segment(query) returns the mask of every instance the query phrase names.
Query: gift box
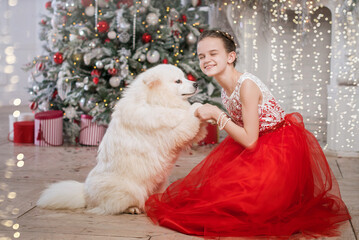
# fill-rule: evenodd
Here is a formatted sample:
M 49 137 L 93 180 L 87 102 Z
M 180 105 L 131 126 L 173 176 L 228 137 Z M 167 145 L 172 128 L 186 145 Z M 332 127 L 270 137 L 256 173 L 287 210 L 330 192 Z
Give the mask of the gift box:
M 107 127 L 108 126 L 102 125 L 100 125 L 94 122 L 91 121 L 93 117 L 88 115 L 82 114 L 81 117 L 81 126 L 79 139 L 79 143 L 83 145 L 94 146 L 98 146 L 100 143 L 106 131 Z
M 15 122 L 13 125 L 14 133 L 13 138 L 13 142 L 16 143 L 34 143 L 34 121 L 21 121 L 19 122 Z
M 10 116 L 9 114 L 9 129 L 8 140 L 10 141 L 14 141 L 14 124 L 15 122 L 30 121 L 34 121 L 34 114 L 32 113 L 20 113 L 20 115 L 19 117 L 15 117 L 11 114 Z M 32 141 L 33 143 L 33 140 Z
M 206 128 L 207 130 L 207 134 L 205 138 L 198 143 L 200 145 L 214 144 L 218 143 L 219 139 L 219 133 L 217 125 L 215 124 L 208 123 Z
M 46 111 L 35 114 L 35 130 L 34 139 L 35 145 L 42 146 L 58 146 L 63 144 L 63 112 L 59 110 L 52 110 L 50 111 Z

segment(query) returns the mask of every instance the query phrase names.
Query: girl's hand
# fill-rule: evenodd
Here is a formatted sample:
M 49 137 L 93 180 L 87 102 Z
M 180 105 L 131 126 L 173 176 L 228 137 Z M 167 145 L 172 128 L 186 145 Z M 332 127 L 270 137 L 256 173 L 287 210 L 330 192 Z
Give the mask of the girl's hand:
M 202 121 L 214 120 L 215 122 L 217 119 L 217 118 L 221 112 L 221 110 L 216 106 L 209 104 L 204 104 L 204 105 L 198 108 L 197 109 L 195 112 L 195 116 L 199 118 Z

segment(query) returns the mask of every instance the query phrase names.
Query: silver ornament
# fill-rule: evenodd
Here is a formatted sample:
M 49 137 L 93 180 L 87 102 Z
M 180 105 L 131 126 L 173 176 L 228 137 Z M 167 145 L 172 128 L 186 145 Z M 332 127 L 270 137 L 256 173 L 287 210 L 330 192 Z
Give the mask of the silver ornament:
M 146 59 L 146 55 L 144 54 L 140 54 L 139 58 L 138 59 L 139 61 L 144 62 Z
M 153 26 L 158 24 L 158 20 L 159 20 L 158 16 L 154 13 L 149 13 L 146 17 L 146 21 L 148 24 Z
M 94 16 L 95 14 L 95 7 L 93 6 L 89 6 L 85 8 L 85 14 L 90 17 Z
M 40 89 L 38 85 L 34 85 L 32 88 L 35 93 L 37 93 Z
M 88 85 L 84 85 L 84 90 L 87 91 L 89 90 L 89 86 Z
M 115 39 L 116 37 L 116 32 L 114 31 L 109 31 L 107 34 L 108 38 L 111 39 Z
M 196 43 L 197 41 L 197 39 L 195 35 L 191 32 L 192 33 L 190 33 L 186 36 L 186 40 L 187 44 L 192 45 Z
M 148 51 L 146 55 L 147 61 L 151 63 L 155 63 L 159 61 L 160 55 L 158 51 L 156 50 L 152 51 Z
M 90 110 L 88 106 L 86 105 L 86 101 L 87 102 L 85 97 L 82 97 L 79 102 L 80 109 L 84 111 L 86 113 Z
M 115 88 L 119 86 L 121 81 L 121 79 L 117 76 L 112 76 L 109 81 L 110 85 Z
M 143 7 L 147 7 L 146 8 L 150 6 L 151 2 L 150 0 L 142 0 L 142 2 L 141 2 Z
M 95 64 L 98 69 L 102 69 L 104 66 L 103 62 L 99 60 L 98 61 L 97 60 Z
M 130 36 L 127 32 L 123 32 L 119 34 L 118 37 L 119 41 L 122 43 L 126 43 L 130 40 Z

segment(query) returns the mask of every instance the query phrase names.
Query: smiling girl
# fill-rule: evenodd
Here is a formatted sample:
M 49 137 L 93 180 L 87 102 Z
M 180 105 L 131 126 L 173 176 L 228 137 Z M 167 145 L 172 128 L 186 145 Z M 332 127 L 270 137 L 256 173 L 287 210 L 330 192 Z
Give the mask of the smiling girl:
M 195 114 L 203 121 L 213 120 L 217 122 L 219 129 L 227 132 L 228 136 L 200 163 L 184 178 L 172 183 L 164 193 L 152 195 L 146 202 L 146 212 L 153 222 L 186 234 L 210 237 L 225 236 L 258 236 L 267 237 L 274 236 L 287 238 L 292 235 L 298 233 L 305 237 L 333 236 L 338 234 L 337 228 L 339 223 L 348 220 L 350 216 L 344 203 L 341 199 L 338 184 L 315 137 L 305 129 L 302 116 L 298 113 L 286 114 L 265 85 L 253 74 L 240 72 L 235 69 L 236 57 L 236 47 L 232 37 L 227 33 L 217 30 L 207 30 L 202 33 L 198 41 L 197 50 L 201 69 L 207 76 L 213 76 L 222 88 L 222 100 L 229 114 L 222 112 L 218 107 L 208 104 L 199 107 Z

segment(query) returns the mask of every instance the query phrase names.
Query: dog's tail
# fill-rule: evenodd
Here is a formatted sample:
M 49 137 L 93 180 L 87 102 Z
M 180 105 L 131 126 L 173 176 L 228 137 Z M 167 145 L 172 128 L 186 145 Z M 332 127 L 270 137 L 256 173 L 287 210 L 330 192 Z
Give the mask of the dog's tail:
M 86 205 L 84 189 L 84 184 L 76 181 L 69 180 L 67 181 L 62 181 L 51 185 L 46 189 L 42 193 L 36 205 L 43 208 L 52 209 L 73 209 L 84 208 Z

